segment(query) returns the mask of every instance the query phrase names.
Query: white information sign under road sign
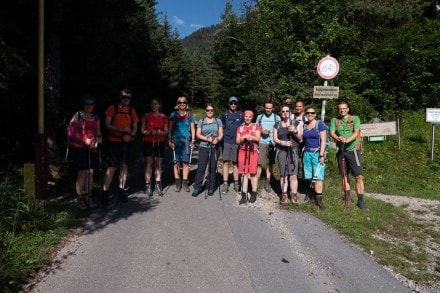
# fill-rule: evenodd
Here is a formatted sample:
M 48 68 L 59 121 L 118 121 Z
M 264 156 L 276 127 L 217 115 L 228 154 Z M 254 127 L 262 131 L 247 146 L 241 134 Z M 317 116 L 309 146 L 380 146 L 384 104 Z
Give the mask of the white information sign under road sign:
M 318 99 L 337 99 L 339 95 L 339 87 L 333 86 L 314 86 L 313 98 Z
M 440 108 L 427 108 L 426 111 L 426 122 L 435 123 L 440 123 Z
M 317 71 L 320 77 L 327 80 L 333 78 L 338 74 L 339 70 L 339 65 L 338 61 L 334 58 L 329 56 L 326 56 L 320 60 L 317 67 Z
M 391 121 L 393 122 L 374 123 L 368 124 L 361 124 L 361 135 L 364 137 L 371 136 L 392 135 L 396 135 L 397 133 L 396 121 Z

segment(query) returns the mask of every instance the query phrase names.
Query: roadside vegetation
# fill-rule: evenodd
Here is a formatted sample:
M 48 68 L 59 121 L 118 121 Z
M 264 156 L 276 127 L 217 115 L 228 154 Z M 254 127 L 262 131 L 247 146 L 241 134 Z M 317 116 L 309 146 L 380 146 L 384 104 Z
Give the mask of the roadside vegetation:
M 426 206 L 426 210 L 433 214 L 434 218 L 424 218 L 419 215 L 411 216 L 407 209 L 408 205 L 399 206 L 366 196 L 366 201 L 369 208 L 367 212 L 362 211 L 356 207 L 356 195 L 354 191 L 354 178 L 350 177 L 353 201 L 345 208 L 342 189 L 342 181 L 337 169 L 337 163 L 335 157 L 335 150 L 331 149 L 328 158 L 324 188 L 324 202 L 327 207 L 326 211 L 319 211 L 315 205 L 305 204 L 298 207 L 291 206 L 285 207 L 293 211 L 302 210 L 313 214 L 323 221 L 336 229 L 343 235 L 359 246 L 381 264 L 390 268 L 394 271 L 419 284 L 427 284 L 440 281 L 440 238 L 439 205 L 433 206 Z M 425 122 L 425 113 L 419 112 L 411 114 L 405 114 L 401 120 L 401 147 L 399 148 L 397 136 L 388 136 L 384 142 L 367 142 L 364 137 L 362 161 L 364 165 L 365 192 L 433 200 L 440 201 L 440 195 L 439 144 L 440 140 L 437 135 L 436 141 L 434 162 L 431 162 L 431 147 L 432 125 Z

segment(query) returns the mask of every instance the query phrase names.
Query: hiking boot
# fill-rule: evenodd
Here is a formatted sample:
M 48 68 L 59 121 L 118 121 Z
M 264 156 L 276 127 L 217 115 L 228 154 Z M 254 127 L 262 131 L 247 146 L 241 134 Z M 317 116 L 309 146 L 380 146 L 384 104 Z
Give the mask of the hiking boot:
M 109 191 L 107 190 L 102 190 L 101 198 L 100 201 L 101 207 L 107 207 L 109 203 Z
M 213 189 L 208 189 L 208 196 L 213 196 L 214 195 L 214 191 L 216 190 Z
M 118 199 L 122 202 L 124 203 L 128 201 L 128 197 L 127 192 L 128 188 L 120 188 L 119 190 L 119 194 Z
M 367 211 L 369 210 L 367 206 L 366 205 L 363 200 L 361 201 L 362 200 L 358 200 L 357 205 L 361 210 Z
M 184 181 L 183 182 L 182 189 L 186 192 L 190 192 L 190 188 L 187 180 L 186 180 Z
M 319 208 L 321 210 L 325 210 L 326 208 L 323 203 L 322 198 L 323 200 L 322 196 L 316 196 L 315 199 L 315 203 Z
M 144 193 L 148 195 L 149 196 L 153 196 L 152 190 L 151 189 L 151 185 L 150 183 L 146 183 L 144 191 Z
M 283 193 L 281 196 L 280 200 L 280 204 L 283 205 L 287 204 L 288 202 L 288 197 L 287 193 Z
M 237 183 L 234 183 L 234 190 L 235 192 L 239 192 L 240 191 L 240 187 L 239 183 L 235 182 Z
M 256 201 L 257 197 L 257 192 L 252 191 L 251 194 L 250 200 L 249 201 L 250 203 L 254 203 Z
M 229 185 L 226 183 L 224 183 L 221 191 L 223 193 L 221 194 L 225 194 L 228 193 L 229 189 Z
M 182 184 L 180 179 L 176 179 L 175 182 L 175 190 L 176 192 L 180 192 L 181 188 L 182 188 Z
M 271 191 L 271 187 L 270 180 L 268 177 L 265 182 L 265 184 L 264 188 L 267 193 L 270 193 Z
M 297 193 L 291 193 L 291 201 L 294 205 L 298 205 L 298 198 Z
M 154 192 L 159 195 L 162 196 L 163 196 L 163 191 L 161 185 L 161 183 L 160 182 L 156 182 Z
M 239 205 L 244 204 L 248 203 L 247 202 L 247 194 L 246 192 L 242 192 L 241 195 L 242 196 L 239 202 Z
M 197 197 L 200 193 L 200 190 L 198 188 L 194 187 L 193 190 L 192 195 L 193 197 Z

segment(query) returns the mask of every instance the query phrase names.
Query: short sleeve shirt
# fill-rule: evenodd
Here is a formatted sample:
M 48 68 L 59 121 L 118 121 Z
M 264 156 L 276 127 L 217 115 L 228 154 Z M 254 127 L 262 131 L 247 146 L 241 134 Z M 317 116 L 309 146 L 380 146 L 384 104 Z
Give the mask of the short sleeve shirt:
M 179 112 L 175 111 L 176 112 L 171 113 L 169 120 L 173 122 L 172 133 L 173 140 L 174 139 L 180 139 L 184 138 L 187 139 L 191 137 L 191 131 L 190 127 L 191 123 L 195 123 L 195 117 L 191 112 L 187 111 L 186 110 L 185 115 L 180 115 Z
M 330 125 L 330 131 L 334 131 L 337 135 L 346 138 L 350 137 L 353 133 L 355 128 L 360 130 L 360 118 L 357 116 L 353 116 L 349 115 L 347 118 L 341 119 L 340 120 L 339 125 L 337 128 L 336 123 L 338 118 L 332 118 Z M 358 143 L 359 142 L 357 138 L 356 139 L 349 143 L 345 144 L 345 150 L 351 150 L 355 149 Z M 352 124 L 351 122 L 350 120 L 352 120 Z
M 206 118 L 205 118 L 198 120 L 197 127 L 202 129 L 201 130 L 201 134 L 204 136 L 209 137 L 209 136 L 218 137 L 219 135 L 219 128 L 224 126 L 223 125 L 220 119 L 216 118 L 210 123 L 207 122 Z M 208 147 L 208 142 L 204 141 L 200 141 L 200 146 L 204 147 Z

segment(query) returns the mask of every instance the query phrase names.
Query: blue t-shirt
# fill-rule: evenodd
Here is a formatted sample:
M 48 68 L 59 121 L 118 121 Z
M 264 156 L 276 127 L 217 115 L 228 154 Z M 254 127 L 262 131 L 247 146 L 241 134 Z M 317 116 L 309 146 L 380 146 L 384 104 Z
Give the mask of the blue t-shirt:
M 197 124 L 197 128 L 201 128 L 201 134 L 204 136 L 208 137 L 212 135 L 215 137 L 219 137 L 219 128 L 223 126 L 222 122 L 220 119 L 216 118 L 211 122 L 213 123 L 208 123 L 206 118 L 202 119 L 200 119 Z M 208 147 L 208 142 L 204 141 L 200 141 L 200 147 Z
M 324 123 L 320 121 L 315 122 L 318 123 L 318 128 L 319 132 L 315 129 L 316 127 L 312 129 L 307 129 L 307 124 L 304 125 L 303 136 L 303 142 L 304 140 L 306 150 L 309 149 L 315 149 L 320 148 L 320 132 L 325 131 L 326 131 L 326 127 Z
M 239 126 L 244 122 L 243 115 L 244 114 L 240 111 L 236 111 L 235 113 L 231 113 L 229 110 L 222 114 L 221 119 L 222 122 L 224 126 L 224 140 L 223 138 L 224 143 L 232 144 L 236 144 L 236 131 Z
M 182 117 L 178 112 L 179 111 L 176 111 L 170 114 L 170 121 L 174 122 L 173 123 L 172 132 L 172 138 L 176 140 L 184 138 L 187 139 L 191 139 L 191 130 L 190 125 L 195 122 L 195 117 L 192 113 L 187 111 Z
M 265 135 L 262 133 L 261 134 L 260 144 L 274 144 L 273 141 L 273 130 L 276 122 L 280 122 L 281 118 L 277 114 L 273 113 L 269 116 L 265 114 L 261 114 L 257 117 L 256 121 L 260 126 L 261 130 L 263 133 L 263 130 L 267 129 L 270 131 L 269 135 Z

